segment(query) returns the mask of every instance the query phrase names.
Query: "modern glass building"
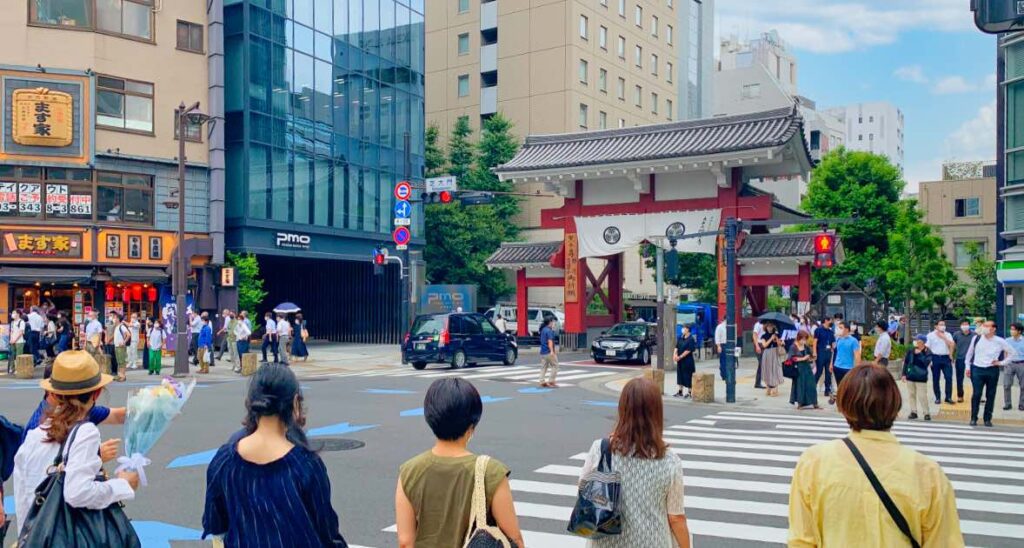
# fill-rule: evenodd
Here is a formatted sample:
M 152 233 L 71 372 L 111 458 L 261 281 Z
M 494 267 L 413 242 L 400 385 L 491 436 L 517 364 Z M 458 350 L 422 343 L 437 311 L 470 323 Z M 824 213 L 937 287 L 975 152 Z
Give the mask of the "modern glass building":
M 424 101 L 424 0 L 226 0 L 225 5 L 226 218 L 228 250 L 257 253 L 269 294 L 266 305 L 289 299 L 303 307 L 313 336 L 343 341 L 380 342 L 395 340 L 401 334 L 398 269 L 375 277 L 370 259 L 372 247 L 392 241 L 395 183 L 406 178 L 421 180 L 423 171 Z M 418 209 L 413 216 L 414 247 L 421 242 L 422 215 Z M 410 135 L 408 153 L 404 147 L 405 135 Z

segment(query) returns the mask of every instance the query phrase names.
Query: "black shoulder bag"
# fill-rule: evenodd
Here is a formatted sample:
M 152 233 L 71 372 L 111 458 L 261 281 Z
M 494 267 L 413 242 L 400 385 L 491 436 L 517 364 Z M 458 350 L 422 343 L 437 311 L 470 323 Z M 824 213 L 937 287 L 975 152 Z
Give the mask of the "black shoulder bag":
M 619 504 L 621 489 L 621 480 L 618 472 L 612 468 L 612 458 L 609 438 L 604 438 L 601 442 L 601 459 L 597 469 L 590 472 L 582 477 L 579 485 L 577 499 L 566 530 L 572 534 L 592 539 L 621 534 L 622 528 L 622 518 Z
M 69 454 L 81 423 L 71 430 L 66 441 L 61 447 L 48 475 L 36 489 L 35 498 L 18 539 L 17 546 L 38 547 L 92 548 L 101 546 L 107 548 L 141 548 L 141 542 L 119 502 L 101 510 L 93 510 L 82 508 L 72 508 L 64 499 L 65 468 L 67 463 L 66 447 Z M 105 481 L 105 477 L 97 475 L 97 481 Z
M 909 540 L 913 548 L 920 548 L 920 544 L 916 540 L 911 533 L 909 525 L 896 505 L 884 488 L 855 444 L 848 438 L 843 438 L 843 442 L 845 443 L 852 453 L 883 504 L 891 517 L 900 530 Z

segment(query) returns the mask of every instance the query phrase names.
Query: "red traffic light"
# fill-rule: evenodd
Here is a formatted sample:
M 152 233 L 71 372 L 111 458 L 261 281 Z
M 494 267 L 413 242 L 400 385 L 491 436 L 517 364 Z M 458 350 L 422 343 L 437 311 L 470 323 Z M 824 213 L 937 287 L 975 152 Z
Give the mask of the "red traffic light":
M 378 247 L 373 250 L 373 263 L 378 266 L 383 266 L 386 262 L 387 256 L 383 249 Z
M 834 235 L 823 233 L 818 235 L 815 237 L 814 248 L 816 254 L 828 254 L 830 255 L 834 253 Z
M 448 204 L 452 202 L 453 198 L 451 191 L 441 191 L 438 196 L 440 203 L 444 204 Z

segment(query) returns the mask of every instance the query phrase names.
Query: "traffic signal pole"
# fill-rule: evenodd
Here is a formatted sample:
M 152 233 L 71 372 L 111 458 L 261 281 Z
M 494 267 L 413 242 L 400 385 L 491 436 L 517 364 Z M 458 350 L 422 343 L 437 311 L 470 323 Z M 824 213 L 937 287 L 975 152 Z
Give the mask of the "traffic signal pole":
M 401 330 L 403 333 L 411 327 L 411 323 L 415 313 L 412 309 L 412 286 L 415 282 L 412 276 L 407 274 L 404 270 L 407 266 L 411 264 L 410 257 L 410 253 L 408 247 L 400 252 L 400 281 L 402 288 Z M 411 182 L 412 171 L 411 162 L 411 136 L 409 132 L 405 132 L 403 136 L 404 154 L 404 180 Z M 398 336 L 402 338 L 402 332 Z

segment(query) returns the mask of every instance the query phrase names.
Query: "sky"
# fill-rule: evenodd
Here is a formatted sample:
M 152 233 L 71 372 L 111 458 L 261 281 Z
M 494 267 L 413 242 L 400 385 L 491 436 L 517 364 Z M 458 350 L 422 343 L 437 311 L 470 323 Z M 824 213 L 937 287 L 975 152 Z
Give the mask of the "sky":
M 940 179 L 943 161 L 995 160 L 995 38 L 975 29 L 968 0 L 716 0 L 716 37 L 735 35 L 742 39 L 755 38 L 761 33 L 775 28 L 798 59 L 798 86 L 800 94 L 815 101 L 820 109 L 854 103 L 884 100 L 895 104 L 905 115 L 905 173 L 909 192 L 916 192 L 917 182 Z

